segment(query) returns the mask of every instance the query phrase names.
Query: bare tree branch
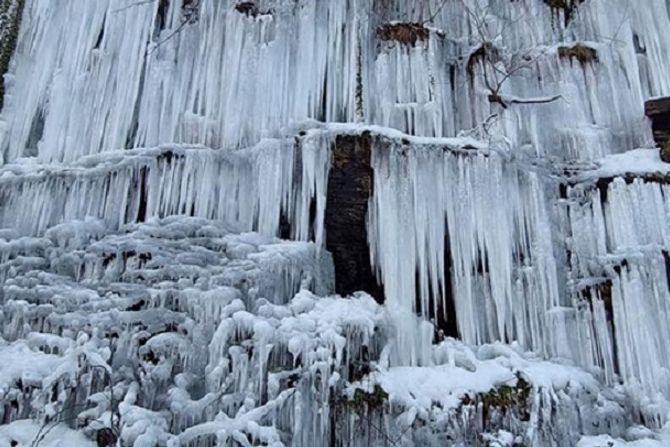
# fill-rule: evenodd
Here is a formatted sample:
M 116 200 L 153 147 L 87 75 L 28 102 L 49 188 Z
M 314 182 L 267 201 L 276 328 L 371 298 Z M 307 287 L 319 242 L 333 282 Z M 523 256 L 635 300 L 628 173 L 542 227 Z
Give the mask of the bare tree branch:
M 146 4 L 154 3 L 157 0 L 141 0 L 136 2 L 114 10 L 109 11 L 112 13 L 116 13 L 121 12 L 128 9 Z
M 546 55 L 546 49 L 531 56 L 518 52 L 509 57 L 505 57 L 504 48 L 498 48 L 495 44 L 504 31 L 505 27 L 526 18 L 525 13 L 514 19 L 502 20 L 501 25 L 495 29 L 495 34 L 491 33 L 487 18 L 490 13 L 488 5 L 482 9 L 478 2 L 472 7 L 467 4 L 465 0 L 460 0 L 461 5 L 470 19 L 480 41 L 476 51 L 470 53 L 467 64 L 482 63 L 482 78 L 484 85 L 488 91 L 488 102 L 499 104 L 504 110 L 514 104 L 544 104 L 553 102 L 561 98 L 561 95 L 554 95 L 546 97 L 532 98 L 521 98 L 506 96 L 501 93 L 506 82 L 516 74 L 537 64 L 538 60 Z M 488 126 L 483 126 L 484 131 L 488 131 Z

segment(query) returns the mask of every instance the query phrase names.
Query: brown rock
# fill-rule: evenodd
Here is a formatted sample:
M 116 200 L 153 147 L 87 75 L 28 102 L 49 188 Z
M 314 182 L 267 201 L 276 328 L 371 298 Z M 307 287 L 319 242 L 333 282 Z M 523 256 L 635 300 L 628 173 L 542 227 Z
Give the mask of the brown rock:
M 326 247 L 333 255 L 335 270 L 337 294 L 346 295 L 356 291 L 365 291 L 380 301 L 383 300 L 383 292 L 371 267 L 367 233 L 366 217 L 368 208 L 368 200 L 372 193 L 373 177 L 373 170 L 370 163 L 371 157 L 371 135 L 365 132 L 360 135 L 342 135 L 337 137 L 333 147 L 331 167 L 328 180 L 328 191 L 325 215 L 326 239 Z
M 645 112 L 651 121 L 653 134 L 655 142 L 660 148 L 660 156 L 663 161 L 670 163 L 670 97 L 665 97 L 649 100 L 645 104 Z

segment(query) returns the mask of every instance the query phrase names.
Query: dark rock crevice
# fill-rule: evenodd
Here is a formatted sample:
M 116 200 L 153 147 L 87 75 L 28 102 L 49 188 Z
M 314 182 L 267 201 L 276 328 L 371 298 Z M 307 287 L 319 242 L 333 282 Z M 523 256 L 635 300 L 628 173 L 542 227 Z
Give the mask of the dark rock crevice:
M 445 249 L 444 258 L 444 274 L 445 282 L 443 290 L 434 290 L 429 280 L 428 291 L 436 307 L 428 309 L 422 312 L 420 300 L 419 280 L 418 273 L 416 276 L 416 308 L 434 324 L 435 332 L 435 340 L 440 341 L 447 337 L 459 338 L 459 334 L 456 316 L 455 297 L 452 280 L 453 264 L 452 255 L 450 250 L 449 235 L 447 232 L 444 237 L 444 245 Z M 436 299 L 439 297 L 443 299 Z
M 653 136 L 656 143 L 661 149 L 660 152 L 661 159 L 665 162 L 670 162 L 670 97 L 666 97 L 649 100 L 645 103 L 645 115 L 651 120 Z
M 328 180 L 327 206 L 325 212 L 326 247 L 333 255 L 335 268 L 336 292 L 342 295 L 350 294 L 356 291 L 364 291 L 370 294 L 379 302 L 384 302 L 383 289 L 376 277 L 371 265 L 367 229 L 367 219 L 368 203 L 373 191 L 373 170 L 371 164 L 372 136 L 366 135 L 341 135 L 336 138 L 332 148 L 331 167 Z

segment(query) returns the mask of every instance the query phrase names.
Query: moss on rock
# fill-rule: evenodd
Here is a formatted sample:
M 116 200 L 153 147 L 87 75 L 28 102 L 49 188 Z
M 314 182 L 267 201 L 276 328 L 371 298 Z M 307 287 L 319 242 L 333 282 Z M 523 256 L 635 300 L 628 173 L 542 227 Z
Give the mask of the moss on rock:
M 660 146 L 660 157 L 663 162 L 670 163 L 670 140 L 668 140 Z
M 0 0 L 0 75 L 4 76 L 8 70 L 12 56 L 16 48 L 23 9 L 25 0 Z M 0 84 L 0 110 L 4 104 L 5 85 L 4 78 Z
M 575 59 L 583 66 L 590 63 L 597 62 L 598 60 L 598 55 L 597 50 L 593 48 L 580 43 L 570 46 L 560 46 L 558 49 L 559 58 L 563 59 L 567 59 L 572 63 Z
M 377 34 L 380 39 L 384 41 L 394 41 L 413 46 L 419 41 L 424 41 L 428 39 L 430 34 L 429 30 L 421 23 L 408 22 L 406 23 L 400 23 L 384 24 L 377 30 Z
M 468 58 L 467 65 L 468 75 L 473 76 L 474 72 L 474 67 L 479 63 L 483 63 L 488 61 L 492 64 L 497 63 L 500 59 L 500 55 L 496 46 L 491 42 L 483 42 L 477 49 L 472 52 Z
M 507 385 L 498 386 L 484 393 L 480 393 L 473 396 L 467 394 L 462 400 L 463 405 L 482 405 L 484 413 L 487 414 L 494 410 L 505 413 L 512 412 L 517 412 L 525 419 L 529 417 L 530 396 L 532 388 L 531 384 L 518 374 L 515 386 Z
M 375 384 L 372 391 L 366 391 L 360 388 L 356 388 L 352 397 L 343 396 L 339 398 L 335 404 L 336 407 L 343 411 L 344 409 L 358 413 L 371 412 L 383 409 L 389 398 L 388 394 L 379 384 Z

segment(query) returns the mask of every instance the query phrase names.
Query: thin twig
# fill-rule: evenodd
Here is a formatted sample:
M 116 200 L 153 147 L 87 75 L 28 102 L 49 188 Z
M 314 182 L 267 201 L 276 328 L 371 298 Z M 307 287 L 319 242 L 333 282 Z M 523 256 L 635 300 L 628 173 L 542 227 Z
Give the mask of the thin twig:
M 157 0 L 143 0 L 136 2 L 114 10 L 109 11 L 112 13 L 117 13 L 138 6 L 155 2 Z
M 425 20 L 420 23 L 423 25 L 430 22 L 442 11 L 448 0 L 443 0 L 442 2 L 436 11 Z M 430 6 L 429 8 L 429 13 L 430 11 Z

